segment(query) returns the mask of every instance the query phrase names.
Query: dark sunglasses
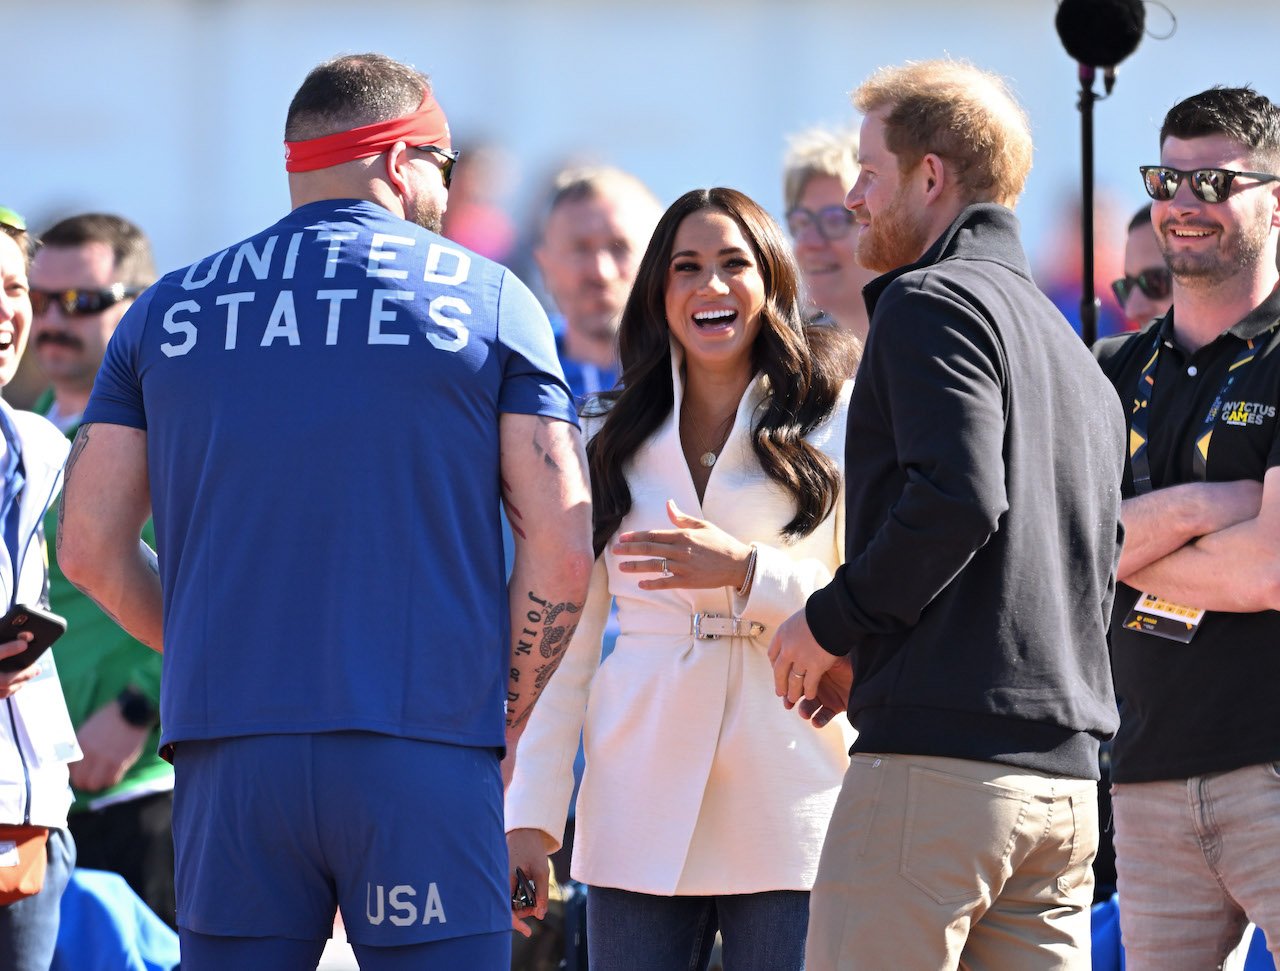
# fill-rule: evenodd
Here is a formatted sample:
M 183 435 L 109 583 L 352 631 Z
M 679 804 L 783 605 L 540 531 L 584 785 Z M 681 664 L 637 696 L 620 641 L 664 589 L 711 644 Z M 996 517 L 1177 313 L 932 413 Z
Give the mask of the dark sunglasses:
M 1120 307 L 1124 308 L 1135 288 L 1139 290 L 1148 298 L 1154 300 L 1167 299 L 1171 293 L 1171 272 L 1165 267 L 1144 269 L 1136 276 L 1126 276 L 1112 282 L 1111 287 Z
M 432 153 L 444 159 L 439 167 L 441 172 L 443 183 L 446 190 L 450 188 L 453 169 L 460 155 L 458 151 L 449 150 L 433 145 L 414 146 L 417 150 Z
M 833 241 L 847 236 L 854 221 L 853 213 L 845 207 L 838 205 L 829 205 L 815 212 L 804 207 L 795 207 L 787 212 L 786 221 L 788 229 L 793 238 L 797 238 L 804 230 L 813 227 L 824 240 Z
M 66 316 L 81 316 L 99 313 L 124 300 L 138 296 L 146 288 L 140 287 L 127 287 L 119 282 L 106 289 L 72 289 L 49 291 L 32 288 L 29 294 L 34 315 L 44 315 L 55 303 Z
M 1280 181 L 1280 175 L 1215 168 L 1205 168 L 1188 171 L 1166 166 L 1140 166 L 1145 189 L 1150 197 L 1158 201 L 1172 200 L 1184 178 L 1188 178 L 1191 191 L 1200 200 L 1207 203 L 1221 203 L 1228 199 L 1234 178 L 1242 176 L 1265 182 Z

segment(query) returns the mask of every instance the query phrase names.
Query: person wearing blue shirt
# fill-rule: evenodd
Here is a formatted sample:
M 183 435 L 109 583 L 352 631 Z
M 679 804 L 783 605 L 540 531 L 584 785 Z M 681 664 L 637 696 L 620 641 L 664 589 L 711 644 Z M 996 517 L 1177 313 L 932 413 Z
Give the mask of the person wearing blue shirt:
M 363 968 L 498 967 L 509 961 L 512 885 L 503 844 L 501 755 L 514 746 L 577 621 L 591 564 L 589 495 L 573 403 L 557 365 L 549 324 L 530 292 L 510 272 L 438 235 L 454 160 L 448 124 L 425 75 L 380 54 L 341 57 L 313 69 L 293 99 L 286 123 L 286 160 L 293 210 L 270 228 L 160 279 L 127 313 L 113 338 L 70 457 L 60 556 L 64 572 L 140 640 L 164 653 L 161 745 L 176 766 L 174 821 L 179 928 L 185 970 L 315 968 L 338 908 Z M 515 539 L 515 567 L 506 583 L 498 508 L 503 500 Z M 149 508 L 155 513 L 156 555 L 137 538 Z M 546 887 L 540 887 L 528 913 L 546 910 Z

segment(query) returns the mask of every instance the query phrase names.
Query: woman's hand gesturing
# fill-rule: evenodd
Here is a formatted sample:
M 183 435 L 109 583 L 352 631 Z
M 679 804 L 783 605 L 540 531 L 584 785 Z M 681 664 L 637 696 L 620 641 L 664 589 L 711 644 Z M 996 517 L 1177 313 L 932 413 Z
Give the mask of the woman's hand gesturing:
M 619 563 L 620 570 L 627 573 L 648 573 L 657 576 L 638 581 L 642 589 L 706 588 L 729 587 L 736 589 L 744 583 L 751 546 L 736 539 L 710 522 L 686 515 L 680 511 L 673 500 L 667 500 L 667 513 L 675 528 L 667 530 L 633 531 L 619 534 L 611 549 L 616 555 L 640 557 Z

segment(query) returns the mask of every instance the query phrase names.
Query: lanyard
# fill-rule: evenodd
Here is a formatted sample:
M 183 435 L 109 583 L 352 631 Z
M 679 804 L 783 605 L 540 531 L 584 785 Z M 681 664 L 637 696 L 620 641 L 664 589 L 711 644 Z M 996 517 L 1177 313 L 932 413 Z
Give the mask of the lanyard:
M 1158 332 L 1149 358 L 1139 375 L 1130 424 L 1130 462 L 1135 493 L 1140 495 L 1152 491 L 1150 461 L 1148 452 L 1150 407 L 1159 357 L 1163 342 Z M 1260 335 L 1246 341 L 1227 370 L 1227 375 L 1208 411 L 1194 440 L 1193 453 L 1193 470 L 1197 481 L 1207 481 L 1207 455 L 1215 423 L 1225 397 L 1241 370 L 1256 357 L 1258 347 L 1262 340 L 1270 335 L 1280 321 L 1278 321 Z
M 0 410 L 0 431 L 5 439 L 7 450 L 2 471 L 3 481 L 0 485 L 0 527 L 11 564 L 13 580 L 13 594 L 11 606 L 17 600 L 18 579 L 21 563 L 21 553 L 19 546 L 20 497 L 25 483 L 24 470 L 21 454 L 21 445 L 16 428 L 7 414 Z

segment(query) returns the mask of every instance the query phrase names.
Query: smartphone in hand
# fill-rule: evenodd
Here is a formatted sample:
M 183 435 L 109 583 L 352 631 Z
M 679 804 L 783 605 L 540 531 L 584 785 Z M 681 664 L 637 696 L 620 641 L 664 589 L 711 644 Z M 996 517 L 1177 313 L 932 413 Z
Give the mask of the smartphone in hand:
M 517 867 L 515 871 L 516 887 L 512 897 L 512 909 L 516 911 L 532 908 L 536 906 L 536 891 L 533 884 L 521 868 Z
M 17 604 L 0 621 L 0 643 L 6 643 L 18 639 L 19 633 L 26 632 L 31 634 L 32 638 L 25 650 L 16 655 L 0 659 L 0 672 L 11 673 L 25 669 L 35 662 L 66 630 L 66 620 L 60 616 L 41 608 Z

